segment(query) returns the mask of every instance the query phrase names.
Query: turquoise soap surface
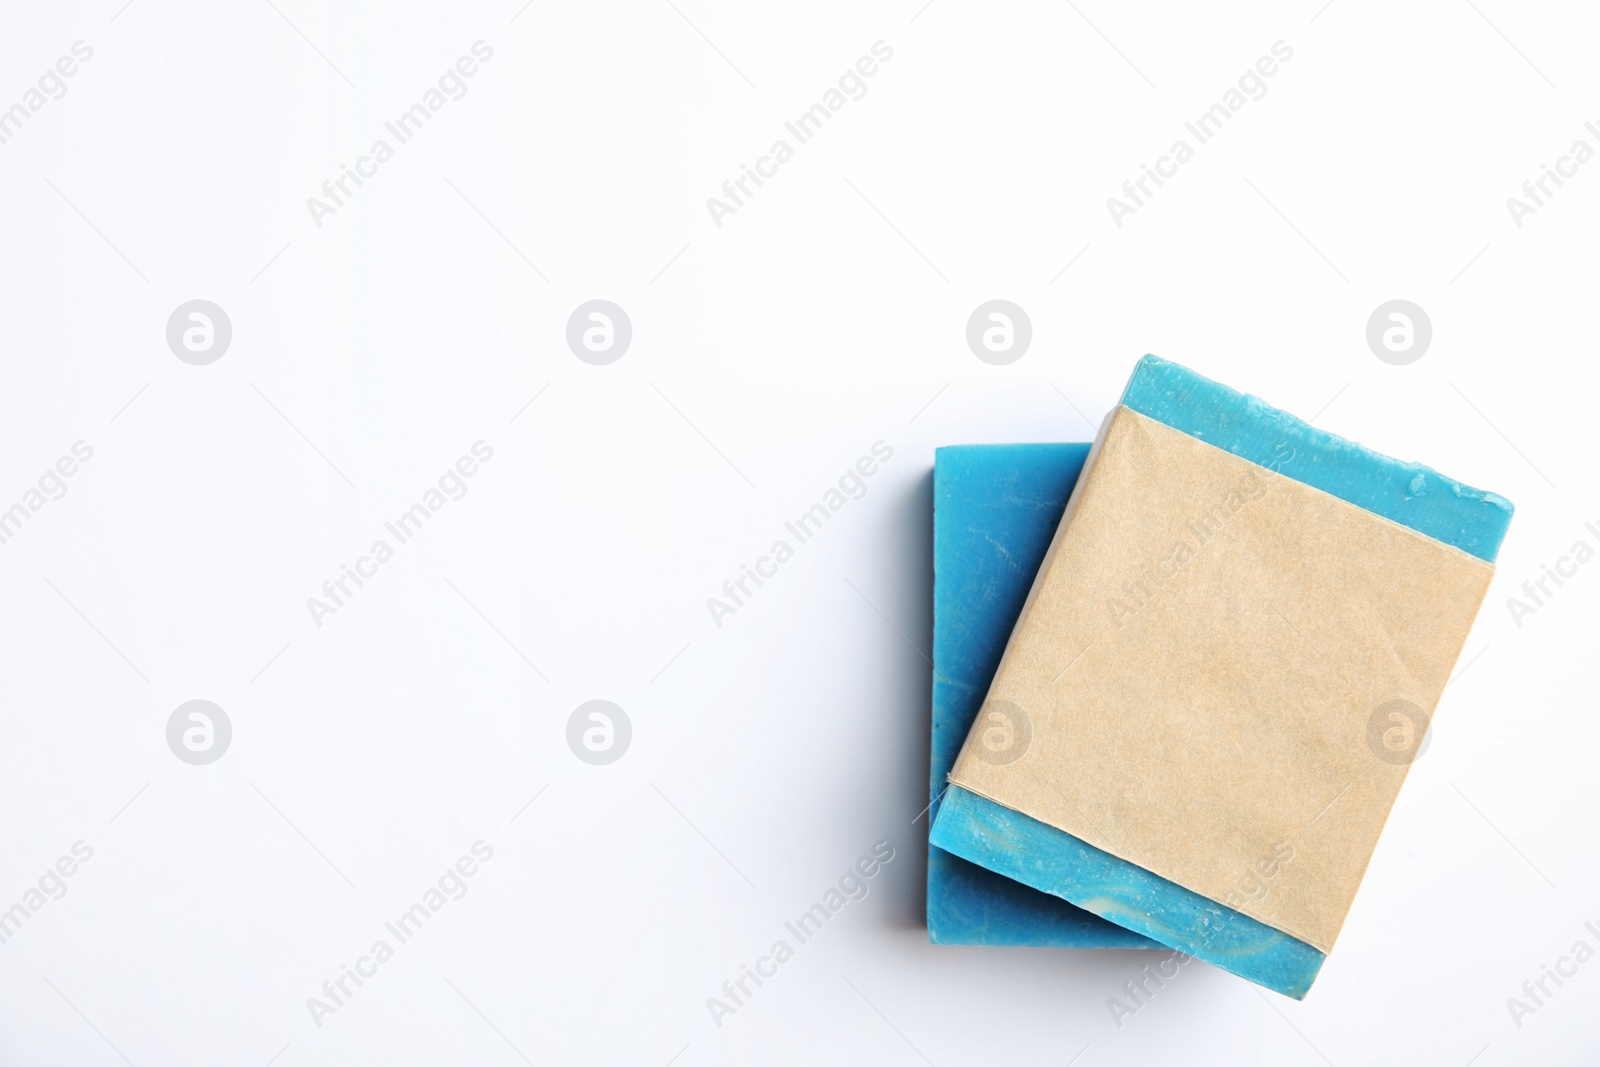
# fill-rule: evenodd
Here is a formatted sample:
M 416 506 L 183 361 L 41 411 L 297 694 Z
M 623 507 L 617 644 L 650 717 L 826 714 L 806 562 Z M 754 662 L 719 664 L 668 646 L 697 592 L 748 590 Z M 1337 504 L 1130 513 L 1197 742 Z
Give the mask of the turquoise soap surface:
M 937 816 L 946 779 L 983 701 L 1006 644 L 1090 449 L 1084 444 L 958 445 L 936 451 L 934 482 L 934 670 L 929 823 Z M 927 919 L 930 941 L 943 944 L 1081 947 L 1160 947 L 1148 939 L 1067 902 L 929 844 Z
M 1179 950 L 1296 999 L 1305 997 L 1325 958 L 1320 950 L 1026 815 L 952 785 L 945 796 L 929 835 L 931 844 L 1044 893 L 1051 894 Z M 1120 403 L 1148 417 L 1489 562 L 1495 561 L 1514 508 L 1504 497 L 1474 489 L 1422 465 L 1395 460 L 1321 430 L 1254 397 L 1237 392 L 1174 363 L 1147 355 L 1137 365 Z M 963 738 L 949 742 L 952 761 Z
M 1241 393 L 1170 361 L 1147 355 L 1138 363 L 1121 400 L 1122 405 L 1191 436 L 1493 563 L 1510 523 L 1513 507 L 1507 498 L 1467 486 L 1424 465 L 1394 459 L 1313 426 L 1250 395 Z

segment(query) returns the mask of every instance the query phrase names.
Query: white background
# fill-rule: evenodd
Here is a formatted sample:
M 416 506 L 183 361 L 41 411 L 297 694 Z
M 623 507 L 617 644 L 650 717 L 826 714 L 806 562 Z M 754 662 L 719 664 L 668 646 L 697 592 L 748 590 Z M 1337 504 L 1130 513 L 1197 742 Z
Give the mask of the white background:
M 302 0 L 96 0 L 0 9 L 0 107 L 10 107 L 79 39 L 95 54 L 0 150 L 0 507 L 10 507 L 79 439 L 95 454 L 0 550 L 1 909 L 17 902 L 76 840 L 94 855 L 0 950 L 0 1062 L 23 1064 L 999 1063 L 1562 1064 L 1594 1060 L 1600 962 L 1588 963 L 1519 1028 L 1505 1002 L 1600 922 L 1594 833 L 1597 562 L 1517 627 L 1505 601 L 1600 522 L 1592 450 L 1598 164 L 1589 165 L 1518 229 L 1504 202 L 1600 118 L 1592 10 L 1491 0 L 1328 4 L 817 3 L 766 9 L 711 0 L 322 5 Z M 1106 1004 L 1150 957 L 1133 953 L 930 947 L 922 921 L 932 449 L 953 442 L 1085 440 L 1145 351 L 1175 359 L 1371 446 L 1509 496 L 1518 506 L 1497 579 L 1334 953 L 1304 1004 L 1196 963 L 1118 1028 Z M 715 1026 L 705 1002 L 881 839 L 897 858 L 742 1009 Z M 895 454 L 855 500 L 720 629 L 705 605 L 880 438 Z M 1114 226 L 1105 203 L 1281 39 L 1294 57 L 1139 213 Z M 316 626 L 305 604 L 480 439 L 495 456 L 345 607 Z M 314 1024 L 307 1003 L 480 838 L 495 858 L 337 1013 Z M 480 38 L 493 60 L 320 229 L 305 205 Z M 720 229 L 705 204 L 880 39 L 894 58 Z M 965 346 L 966 317 L 991 298 L 1015 300 L 1033 319 L 1033 346 L 1009 367 L 983 364 Z M 1371 310 L 1394 297 L 1416 301 L 1433 320 L 1433 346 L 1409 367 L 1380 363 L 1363 339 Z M 609 367 L 580 363 L 563 340 L 568 315 L 592 297 L 627 309 L 633 345 Z M 190 767 L 166 747 L 168 715 L 197 697 L 225 708 L 235 736 L 219 762 Z M 595 697 L 626 709 L 634 741 L 611 766 L 580 763 L 565 742 L 568 715 Z M 208 367 L 179 362 L 164 340 L 168 315 L 195 297 L 226 309 L 233 344 Z

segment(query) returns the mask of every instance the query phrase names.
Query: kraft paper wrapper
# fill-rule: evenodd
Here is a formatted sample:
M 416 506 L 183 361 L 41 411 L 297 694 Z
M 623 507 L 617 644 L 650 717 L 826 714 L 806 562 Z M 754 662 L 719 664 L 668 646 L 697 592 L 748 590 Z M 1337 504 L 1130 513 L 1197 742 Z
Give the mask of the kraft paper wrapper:
M 1120 406 L 1109 416 L 1012 635 L 985 705 L 950 778 L 956 784 L 1040 820 L 1327 952 L 1335 941 L 1409 765 L 1387 753 L 1381 739 L 1399 708 L 1420 742 L 1494 573 L 1492 564 Z

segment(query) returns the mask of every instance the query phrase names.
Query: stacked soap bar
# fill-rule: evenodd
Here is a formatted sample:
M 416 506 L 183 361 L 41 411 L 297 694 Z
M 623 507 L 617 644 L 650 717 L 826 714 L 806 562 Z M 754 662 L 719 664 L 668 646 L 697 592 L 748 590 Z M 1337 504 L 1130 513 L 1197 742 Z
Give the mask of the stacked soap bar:
M 930 835 L 933 846 L 1293 997 L 1305 996 L 1342 924 L 1416 748 L 1394 750 L 1394 736 L 1419 745 L 1486 590 L 1511 513 L 1510 503 L 1419 466 L 1383 457 L 1171 363 L 1146 356 L 1095 443 L 956 763 Z
M 936 451 L 934 478 L 934 670 L 929 821 L 935 820 L 955 758 L 975 720 L 1002 653 L 1089 452 L 1087 444 L 945 446 Z M 1157 947 L 1149 939 L 1066 902 L 929 844 L 926 917 L 931 941 L 945 944 L 1086 947 Z

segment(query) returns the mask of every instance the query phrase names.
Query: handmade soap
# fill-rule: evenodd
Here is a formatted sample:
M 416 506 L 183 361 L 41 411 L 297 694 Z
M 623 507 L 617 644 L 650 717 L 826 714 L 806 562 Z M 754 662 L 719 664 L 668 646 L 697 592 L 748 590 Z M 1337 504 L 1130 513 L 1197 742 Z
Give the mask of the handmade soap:
M 1288 995 L 1303 998 L 1340 929 L 1379 835 L 1485 593 L 1511 513 L 1510 503 L 1416 465 L 1388 459 L 1166 361 L 1145 357 L 1101 431 L 955 768 L 931 835 L 933 844 Z
M 936 450 L 934 476 L 934 668 L 929 820 L 931 826 L 957 755 L 976 716 L 1010 634 L 1089 451 L 1088 444 L 959 445 Z M 927 919 L 930 941 L 944 944 L 1085 947 L 1157 947 L 1151 940 L 1055 897 L 929 845 Z

